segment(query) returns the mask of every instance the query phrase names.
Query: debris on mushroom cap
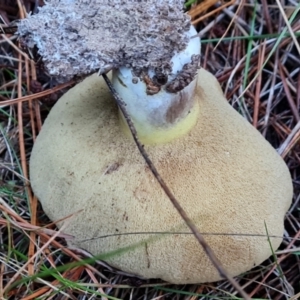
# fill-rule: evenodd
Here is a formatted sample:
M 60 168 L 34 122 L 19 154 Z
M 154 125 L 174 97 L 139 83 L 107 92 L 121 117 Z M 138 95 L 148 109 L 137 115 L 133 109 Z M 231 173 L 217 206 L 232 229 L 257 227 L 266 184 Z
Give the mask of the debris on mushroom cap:
M 116 106 L 102 78 L 91 76 L 66 93 L 52 109 L 33 148 L 30 164 L 31 185 L 45 212 L 54 222 L 75 213 L 72 217 L 58 224 L 67 223 L 66 233 L 74 236 L 74 240 L 68 241 L 69 245 L 85 249 L 120 269 L 148 278 L 160 278 L 170 282 L 179 284 L 215 281 L 221 278 L 196 240 L 182 220 L 145 164 L 132 140 L 124 136 L 120 129 Z M 291 203 L 292 195 L 292 182 L 288 169 L 283 160 L 263 137 L 228 104 L 216 79 L 205 70 L 199 69 L 198 87 L 195 97 L 200 107 L 198 122 L 188 134 L 170 143 L 145 147 L 157 169 L 184 209 L 194 222 L 228 272 L 234 276 L 249 270 L 269 257 L 282 241 L 284 216 Z M 105 253 L 103 257 L 97 255 Z
M 150 0 L 145 1 L 123 0 L 50 0 L 44 6 L 40 8 L 37 14 L 29 16 L 18 23 L 18 34 L 24 38 L 26 44 L 31 47 L 36 44 L 50 74 L 65 80 L 76 75 L 82 75 L 97 71 L 124 66 L 135 69 L 148 68 L 156 68 L 169 69 L 172 56 L 186 47 L 189 38 L 186 34 L 190 28 L 190 17 L 183 12 L 183 0 L 170 0 L 166 1 Z

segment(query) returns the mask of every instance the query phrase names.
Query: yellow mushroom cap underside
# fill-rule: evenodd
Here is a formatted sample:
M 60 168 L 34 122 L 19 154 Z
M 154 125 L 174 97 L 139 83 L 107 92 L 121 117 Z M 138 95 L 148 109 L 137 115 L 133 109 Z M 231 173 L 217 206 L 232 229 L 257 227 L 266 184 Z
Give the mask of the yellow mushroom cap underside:
M 95 255 L 104 254 L 99 257 L 119 269 L 147 278 L 159 278 L 175 284 L 209 282 L 221 279 L 202 249 L 164 193 L 143 160 L 134 143 L 120 130 L 116 104 L 102 79 L 93 75 L 66 93 L 52 109 L 34 146 L 30 162 L 31 183 L 34 191 L 41 202 L 45 213 L 54 221 L 73 215 L 58 225 L 66 224 L 65 232 L 75 237 L 67 242 L 73 246 L 85 249 Z M 266 227 L 270 238 L 273 250 L 277 249 L 282 240 L 284 216 L 290 205 L 292 197 L 292 186 L 290 174 L 283 160 L 262 136 L 228 104 L 217 81 L 210 73 L 201 69 L 198 76 L 198 86 L 196 96 L 200 109 L 198 121 L 194 128 L 185 136 L 166 144 L 145 147 L 161 175 L 187 213 L 193 220 L 226 269 L 234 276 L 246 271 L 268 258 L 273 253 L 266 234 Z

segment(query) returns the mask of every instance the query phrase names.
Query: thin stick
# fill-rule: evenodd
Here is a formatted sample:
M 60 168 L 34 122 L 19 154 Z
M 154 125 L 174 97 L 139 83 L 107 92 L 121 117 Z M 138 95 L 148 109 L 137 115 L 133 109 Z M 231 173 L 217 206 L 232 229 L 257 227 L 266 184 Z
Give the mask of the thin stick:
M 126 109 L 126 105 L 114 88 L 111 83 L 106 74 L 102 74 L 105 81 L 116 101 L 118 106 L 122 112 L 126 121 L 128 125 L 134 140 L 140 152 L 153 174 L 156 179 L 159 183 L 166 194 L 182 218 L 193 233 L 214 266 L 218 271 L 221 277 L 226 278 L 232 285 L 240 294 L 244 299 L 250 300 L 249 296 L 246 294 L 238 283 L 233 277 L 229 275 L 222 265 L 221 263 L 203 237 L 193 222 L 188 216 L 181 206 L 160 175 L 146 152 L 143 145 L 140 142 L 137 136 L 137 133 L 133 123 Z
M 7 105 L 12 105 L 17 104 L 20 102 L 30 101 L 33 100 L 47 96 L 70 86 L 70 85 L 75 84 L 77 80 L 74 79 L 59 85 L 55 87 L 30 95 L 23 96 L 18 98 L 9 100 L 1 101 L 0 104 L 0 108 L 2 108 Z
M 18 26 L 8 26 L 0 24 L 0 34 L 15 34 L 18 28 L 16 27 Z

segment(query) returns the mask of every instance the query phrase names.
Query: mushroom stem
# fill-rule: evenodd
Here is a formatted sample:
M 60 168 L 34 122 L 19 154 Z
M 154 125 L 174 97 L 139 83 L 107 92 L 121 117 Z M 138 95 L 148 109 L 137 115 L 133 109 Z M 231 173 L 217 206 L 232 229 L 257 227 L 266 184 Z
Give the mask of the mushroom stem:
M 114 71 L 112 77 L 112 82 L 115 89 L 122 97 L 128 111 L 134 123 L 140 140 L 145 144 L 156 144 L 168 142 L 189 132 L 196 123 L 198 117 L 199 107 L 198 103 L 194 99 L 196 88 L 197 79 L 195 75 L 199 67 L 200 39 L 196 38 L 190 40 L 186 48 L 182 51 L 174 55 L 171 61 L 171 71 L 162 71 L 160 79 L 157 70 L 150 69 L 142 72 L 137 77 L 132 69 L 122 67 Z M 130 135 L 121 113 L 120 112 L 121 127 Z M 187 33 L 189 38 L 197 33 L 192 25 L 190 29 Z

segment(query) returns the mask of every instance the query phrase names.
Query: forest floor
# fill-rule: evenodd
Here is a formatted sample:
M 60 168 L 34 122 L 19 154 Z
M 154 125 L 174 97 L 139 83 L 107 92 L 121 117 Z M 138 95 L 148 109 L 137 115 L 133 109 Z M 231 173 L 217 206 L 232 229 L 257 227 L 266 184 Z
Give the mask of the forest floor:
M 63 84 L 57 84 L 48 75 L 40 62 L 35 62 L 36 55 L 24 48 L 17 37 L 10 33 L 0 36 L 0 299 L 162 299 L 241 299 L 241 295 L 225 280 L 219 282 L 194 285 L 173 285 L 157 280 L 144 280 L 130 276 L 108 266 L 103 262 L 91 260 L 87 253 L 68 249 L 62 233 L 46 217 L 30 186 L 28 167 L 31 149 L 47 115 L 60 96 L 77 83 L 75 79 Z M 230 104 L 269 141 L 286 163 L 290 171 L 294 187 L 293 203 L 286 215 L 284 238 L 280 247 L 272 257 L 250 271 L 235 278 L 243 290 L 253 299 L 300 299 L 300 244 L 299 240 L 300 232 L 300 45 L 300 4 L 297 0 L 283 1 L 252 0 L 228 1 L 209 0 L 197 1 L 190 0 L 185 4 L 202 41 L 201 66 L 216 76 Z M 0 0 L 0 24 L 4 25 L 23 17 L 30 11 L 36 11 L 36 4 L 43 5 L 42 1 L 28 0 Z

